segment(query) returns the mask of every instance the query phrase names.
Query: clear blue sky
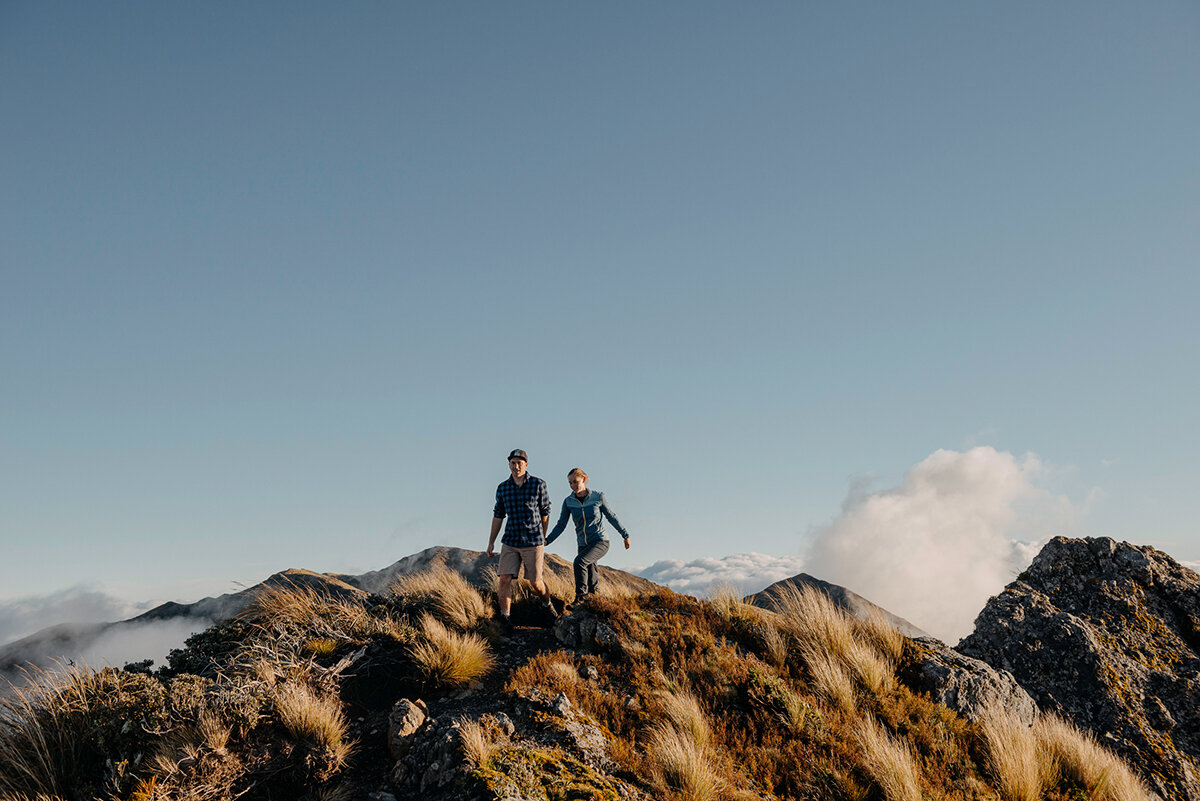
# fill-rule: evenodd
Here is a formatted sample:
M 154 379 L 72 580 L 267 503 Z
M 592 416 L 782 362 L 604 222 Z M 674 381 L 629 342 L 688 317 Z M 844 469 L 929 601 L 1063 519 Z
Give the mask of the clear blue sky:
M 568 468 L 582 465 L 623 515 L 636 547 L 608 558 L 615 567 L 751 551 L 783 556 L 803 553 L 809 533 L 834 519 L 858 476 L 887 487 L 936 450 L 986 445 L 1049 464 L 1039 484 L 1077 507 L 1081 532 L 1158 545 L 1181 559 L 1200 559 L 1196 501 L 1200 382 L 1200 11 L 1194 3 L 102 3 L 1 3 L 0 15 L 0 597 L 40 594 L 85 582 L 135 597 L 220 590 L 289 566 L 358 573 L 438 543 L 482 549 L 506 452 L 520 446 L 560 500 Z

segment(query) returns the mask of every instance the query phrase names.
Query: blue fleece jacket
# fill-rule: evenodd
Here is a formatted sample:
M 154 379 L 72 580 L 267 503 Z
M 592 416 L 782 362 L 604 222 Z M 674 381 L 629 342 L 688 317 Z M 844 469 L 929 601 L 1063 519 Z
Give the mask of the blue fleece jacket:
M 563 501 L 559 519 L 553 529 L 546 537 L 547 546 L 563 532 L 569 517 L 574 521 L 578 547 L 582 547 L 607 538 L 604 533 L 603 516 L 607 518 L 624 539 L 628 539 L 628 534 L 608 505 L 602 492 L 590 489 L 588 495 L 581 501 L 572 493 Z

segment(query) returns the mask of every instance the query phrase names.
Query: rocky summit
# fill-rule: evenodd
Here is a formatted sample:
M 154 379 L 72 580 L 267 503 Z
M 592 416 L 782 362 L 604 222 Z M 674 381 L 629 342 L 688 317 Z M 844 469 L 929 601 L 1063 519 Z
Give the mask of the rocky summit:
M 989 602 L 977 619 L 974 633 L 959 643 L 958 651 L 1011 673 L 1043 710 L 1054 711 L 1089 732 L 1141 770 L 1144 778 L 1163 798 L 1200 800 L 1200 576 L 1159 551 L 1106 538 L 1076 539 L 1057 537 L 1044 548 L 1027 571 Z

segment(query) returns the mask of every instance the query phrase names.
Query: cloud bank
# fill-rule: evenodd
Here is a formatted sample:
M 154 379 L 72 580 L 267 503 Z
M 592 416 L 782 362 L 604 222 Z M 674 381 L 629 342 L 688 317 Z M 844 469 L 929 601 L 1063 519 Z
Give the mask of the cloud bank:
M 113 596 L 91 587 L 79 585 L 48 595 L 30 596 L 0 601 L 0 645 L 16 640 L 50 626 L 66 623 L 101 623 L 125 619 L 145 611 L 151 606 L 147 603 L 135 604 Z
M 1069 500 L 1036 487 L 1036 483 L 1046 472 L 1037 457 L 1029 454 L 1021 459 L 985 446 L 962 452 L 939 450 L 909 470 L 900 486 L 873 492 L 853 487 L 835 521 L 818 529 L 807 559 L 807 573 L 843 585 L 952 644 L 973 630 L 973 621 L 990 596 L 997 593 L 1025 568 L 1049 536 L 1071 533 L 1076 512 Z
M 633 571 L 638 575 L 669 587 L 677 592 L 699 596 L 703 596 L 717 585 L 728 584 L 738 587 L 744 595 L 760 591 L 774 582 L 793 576 L 803 571 L 804 559 L 799 556 L 774 556 L 757 553 L 743 553 L 720 558 L 701 558 L 685 562 L 680 560 L 661 560 L 645 568 Z

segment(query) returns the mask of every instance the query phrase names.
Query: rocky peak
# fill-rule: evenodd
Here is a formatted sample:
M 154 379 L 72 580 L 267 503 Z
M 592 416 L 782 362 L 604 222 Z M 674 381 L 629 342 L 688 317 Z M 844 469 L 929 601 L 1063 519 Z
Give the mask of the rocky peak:
M 977 619 L 975 632 L 959 644 L 958 651 L 1010 672 L 1044 710 L 1055 711 L 1088 731 L 1143 770 L 1144 777 L 1163 797 L 1200 800 L 1200 576 L 1156 549 L 1103 538 L 1056 538 L 1046 545 L 1022 575 L 988 603 Z

